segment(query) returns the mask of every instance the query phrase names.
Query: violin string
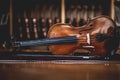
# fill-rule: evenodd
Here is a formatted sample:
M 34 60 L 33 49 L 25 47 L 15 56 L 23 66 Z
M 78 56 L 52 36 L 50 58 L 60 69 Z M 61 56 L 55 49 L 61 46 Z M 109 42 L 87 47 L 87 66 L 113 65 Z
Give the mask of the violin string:
M 71 40 L 67 40 L 68 42 L 71 41 L 75 41 L 76 40 L 81 43 L 87 43 L 87 39 L 73 39 Z M 97 39 L 93 38 L 89 40 L 92 42 L 95 42 L 96 40 Z

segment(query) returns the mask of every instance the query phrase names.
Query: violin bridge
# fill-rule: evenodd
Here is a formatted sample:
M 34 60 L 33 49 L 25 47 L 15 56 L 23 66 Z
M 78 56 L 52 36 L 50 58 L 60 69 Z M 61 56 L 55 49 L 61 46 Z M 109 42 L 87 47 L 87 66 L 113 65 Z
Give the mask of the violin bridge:
M 90 44 L 90 33 L 87 33 L 86 35 L 87 39 L 87 43 Z
M 84 48 L 96 48 L 93 46 L 81 46 Z

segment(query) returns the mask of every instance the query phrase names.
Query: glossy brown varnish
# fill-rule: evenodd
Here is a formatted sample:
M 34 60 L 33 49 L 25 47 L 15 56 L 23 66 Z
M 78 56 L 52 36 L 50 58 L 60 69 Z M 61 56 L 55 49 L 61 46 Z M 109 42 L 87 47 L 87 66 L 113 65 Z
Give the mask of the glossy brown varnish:
M 79 49 L 83 49 L 88 50 L 88 51 L 90 54 L 91 55 L 104 56 L 107 54 L 105 53 L 110 53 L 110 55 L 112 51 L 114 53 L 115 50 L 118 46 L 118 40 L 113 40 L 113 38 L 109 39 L 110 38 L 103 40 L 105 41 L 100 42 L 99 43 L 96 39 L 97 34 L 113 34 L 114 28 L 115 30 L 115 25 L 113 21 L 108 17 L 104 16 L 101 16 L 97 17 L 93 19 L 92 19 L 88 22 L 89 23 L 80 27 L 75 27 L 69 24 L 61 24 L 61 23 L 53 25 L 50 29 L 48 33 L 48 38 L 52 38 L 68 36 L 76 36 L 78 39 L 76 44 L 70 44 L 72 43 L 66 44 L 62 44 L 61 42 L 61 45 L 53 45 L 49 46 L 49 49 L 53 54 L 58 55 L 71 55 L 75 50 Z M 90 34 L 90 45 L 87 41 L 88 39 L 86 37 L 87 34 Z M 95 48 L 85 48 L 82 46 L 92 46 Z M 114 45 L 112 44 L 113 42 L 114 44 Z M 106 46 L 107 44 L 107 48 Z

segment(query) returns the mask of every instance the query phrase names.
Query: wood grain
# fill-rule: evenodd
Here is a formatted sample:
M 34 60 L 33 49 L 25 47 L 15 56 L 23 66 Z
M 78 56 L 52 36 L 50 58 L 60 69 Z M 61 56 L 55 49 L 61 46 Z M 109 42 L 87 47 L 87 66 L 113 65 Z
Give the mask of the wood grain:
M 113 62 L 93 61 L 4 61 L 2 62 L 1 60 L 0 65 L 0 80 L 120 80 L 120 66 L 119 62 Z

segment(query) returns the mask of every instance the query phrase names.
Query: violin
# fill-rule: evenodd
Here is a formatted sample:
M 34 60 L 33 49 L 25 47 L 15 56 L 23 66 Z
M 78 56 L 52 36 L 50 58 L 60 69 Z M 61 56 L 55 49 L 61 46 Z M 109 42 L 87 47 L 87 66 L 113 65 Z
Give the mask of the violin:
M 77 39 L 71 38 L 70 40 L 74 42 L 76 41 L 76 43 L 72 44 L 68 43 L 70 44 L 53 45 L 50 45 L 49 48 L 50 51 L 54 53 L 52 54 L 59 55 L 68 55 L 74 52 L 75 50 L 80 49 L 88 50 L 90 55 L 103 56 L 110 54 L 114 54 L 116 50 L 118 47 L 118 43 L 119 41 L 114 37 L 111 36 L 115 34 L 114 31 L 115 33 L 115 26 L 116 28 L 115 24 L 112 19 L 106 16 L 98 16 L 100 17 L 96 17 L 90 20 L 89 20 L 87 24 L 80 27 L 75 27 L 69 24 L 56 24 L 51 27 L 48 33 L 48 38 L 53 38 L 69 36 L 76 36 Z M 68 41 L 69 43 L 69 40 Z
M 70 24 L 66 24 L 60 23 L 55 24 L 52 26 L 50 28 L 48 32 L 47 39 L 36 40 L 26 41 L 20 41 L 14 42 L 14 44 L 13 45 L 18 47 L 25 46 L 33 46 L 44 45 L 48 45 L 49 50 L 55 55 L 69 55 L 73 54 L 75 50 L 79 49 L 83 49 L 88 51 L 89 53 L 89 55 L 100 56 L 110 55 L 114 54 L 117 49 L 119 44 L 118 45 L 119 40 L 118 40 L 114 37 L 116 29 L 116 27 L 114 21 L 110 18 L 106 16 L 99 16 L 89 20 L 85 25 L 79 27 L 75 27 Z

